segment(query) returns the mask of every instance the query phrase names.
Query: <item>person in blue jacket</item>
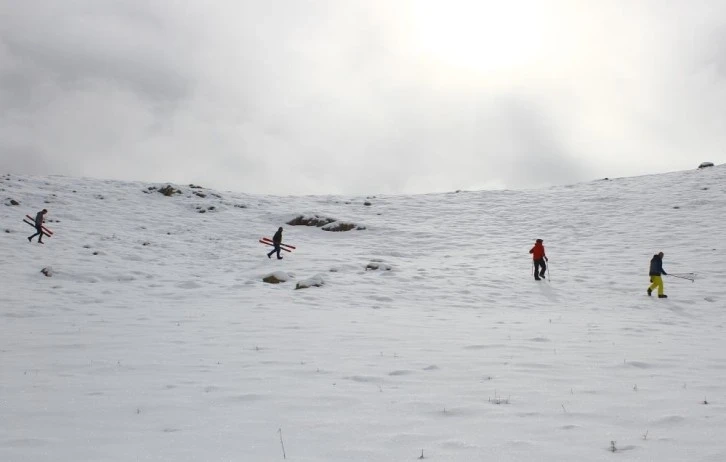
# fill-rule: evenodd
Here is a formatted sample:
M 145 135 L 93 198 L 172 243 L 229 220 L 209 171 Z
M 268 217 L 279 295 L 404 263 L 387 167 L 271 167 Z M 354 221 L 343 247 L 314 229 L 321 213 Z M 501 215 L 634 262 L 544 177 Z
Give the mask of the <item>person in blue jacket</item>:
M 659 252 L 658 254 L 654 255 L 650 262 L 650 268 L 649 273 L 651 284 L 647 290 L 648 297 L 651 296 L 653 290 L 658 288 L 658 298 L 668 298 L 664 293 L 664 287 L 661 275 L 668 275 L 663 269 L 663 265 L 662 261 L 664 254 L 663 252 Z

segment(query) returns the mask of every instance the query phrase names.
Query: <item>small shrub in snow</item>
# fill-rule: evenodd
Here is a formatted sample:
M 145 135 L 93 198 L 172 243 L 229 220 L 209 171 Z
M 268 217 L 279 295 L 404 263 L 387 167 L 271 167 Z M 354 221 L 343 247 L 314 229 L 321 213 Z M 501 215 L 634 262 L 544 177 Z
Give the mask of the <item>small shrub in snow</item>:
M 365 201 L 364 204 L 364 206 L 371 206 L 372 204 L 371 202 L 367 201 Z
M 17 201 L 11 198 L 9 198 L 5 203 L 5 205 L 10 206 L 17 206 L 21 204 Z
M 46 267 L 39 271 L 47 277 L 52 277 L 53 273 L 54 273 L 52 267 Z
M 194 195 L 195 195 L 202 198 L 206 198 L 207 195 L 203 193 L 198 191 L 194 191 Z
M 489 402 L 497 405 L 506 404 L 510 404 L 510 399 L 509 397 L 505 398 L 503 398 L 499 395 L 495 393 L 495 394 L 494 398 L 489 398 Z
M 303 280 L 297 282 L 295 289 L 301 289 L 313 287 L 321 287 L 324 283 L 322 276 L 316 275 L 311 278 Z
M 283 282 L 287 282 L 290 277 L 287 273 L 281 271 L 277 271 L 264 276 L 262 280 L 267 283 L 276 284 Z
M 715 165 L 711 162 L 703 162 L 697 167 L 700 169 L 709 167 L 713 167 Z

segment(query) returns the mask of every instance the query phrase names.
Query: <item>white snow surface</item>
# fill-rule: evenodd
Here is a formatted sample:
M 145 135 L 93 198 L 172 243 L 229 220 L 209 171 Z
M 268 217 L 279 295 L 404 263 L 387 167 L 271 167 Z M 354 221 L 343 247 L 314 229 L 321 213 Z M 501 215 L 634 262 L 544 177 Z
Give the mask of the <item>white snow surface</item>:
M 417 461 L 474 461 L 726 461 L 726 368 L 724 319 L 726 310 L 726 167 L 611 180 L 531 191 L 479 191 L 409 196 L 342 197 L 271 197 L 179 187 L 184 193 L 170 197 L 146 189 L 153 184 L 56 177 L 0 176 L 0 461 Z M 698 273 L 696 282 L 664 276 L 667 300 L 647 296 L 649 259 L 663 250 L 665 271 Z M 315 227 L 285 225 L 294 216 L 317 214 L 366 227 L 362 230 L 327 232 Z M 529 251 L 536 238 L 543 238 L 550 261 L 550 281 L 533 281 Z M 47 226 L 56 233 L 42 245 L 25 240 L 34 230 L 21 219 L 47 207 Z M 283 225 L 283 241 L 298 248 L 278 262 L 258 240 L 272 234 Z M 288 282 L 268 285 L 261 277 L 278 271 L 291 276 Z M 295 283 L 324 276 L 325 285 L 295 291 Z M 372 260 L 391 270 L 365 270 Z M 43 267 L 53 267 L 52 278 L 39 273 Z

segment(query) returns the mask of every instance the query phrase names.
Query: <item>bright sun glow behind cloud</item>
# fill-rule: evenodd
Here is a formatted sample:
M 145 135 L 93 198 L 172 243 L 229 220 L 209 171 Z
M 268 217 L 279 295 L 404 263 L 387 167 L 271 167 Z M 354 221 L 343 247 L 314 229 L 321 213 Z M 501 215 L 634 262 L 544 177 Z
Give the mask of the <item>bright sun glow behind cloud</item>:
M 278 0 L 267 2 L 220 0 L 215 2 L 54 0 L 4 1 L 0 34 L 0 170 L 28 174 L 56 174 L 148 181 L 168 181 L 265 194 L 415 193 L 491 187 L 528 188 L 600 178 L 692 168 L 696 161 L 726 162 L 726 0 L 677 1 L 647 0 Z
M 495 74 L 506 73 L 534 64 L 539 59 L 545 34 L 543 23 L 544 9 L 540 2 L 524 1 L 458 0 L 445 1 L 437 0 L 420 0 L 413 2 L 412 29 L 413 40 L 419 54 L 438 65 L 484 74 Z

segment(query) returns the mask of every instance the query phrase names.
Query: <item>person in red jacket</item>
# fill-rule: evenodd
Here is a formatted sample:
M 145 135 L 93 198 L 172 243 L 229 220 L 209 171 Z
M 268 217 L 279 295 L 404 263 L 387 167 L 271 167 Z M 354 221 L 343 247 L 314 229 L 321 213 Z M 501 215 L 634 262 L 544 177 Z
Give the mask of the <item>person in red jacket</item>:
M 545 278 L 546 264 L 545 263 L 548 259 L 546 255 L 545 250 L 542 239 L 537 239 L 535 245 L 528 253 L 532 254 L 534 265 L 534 276 L 535 280 L 540 280 L 541 278 Z

